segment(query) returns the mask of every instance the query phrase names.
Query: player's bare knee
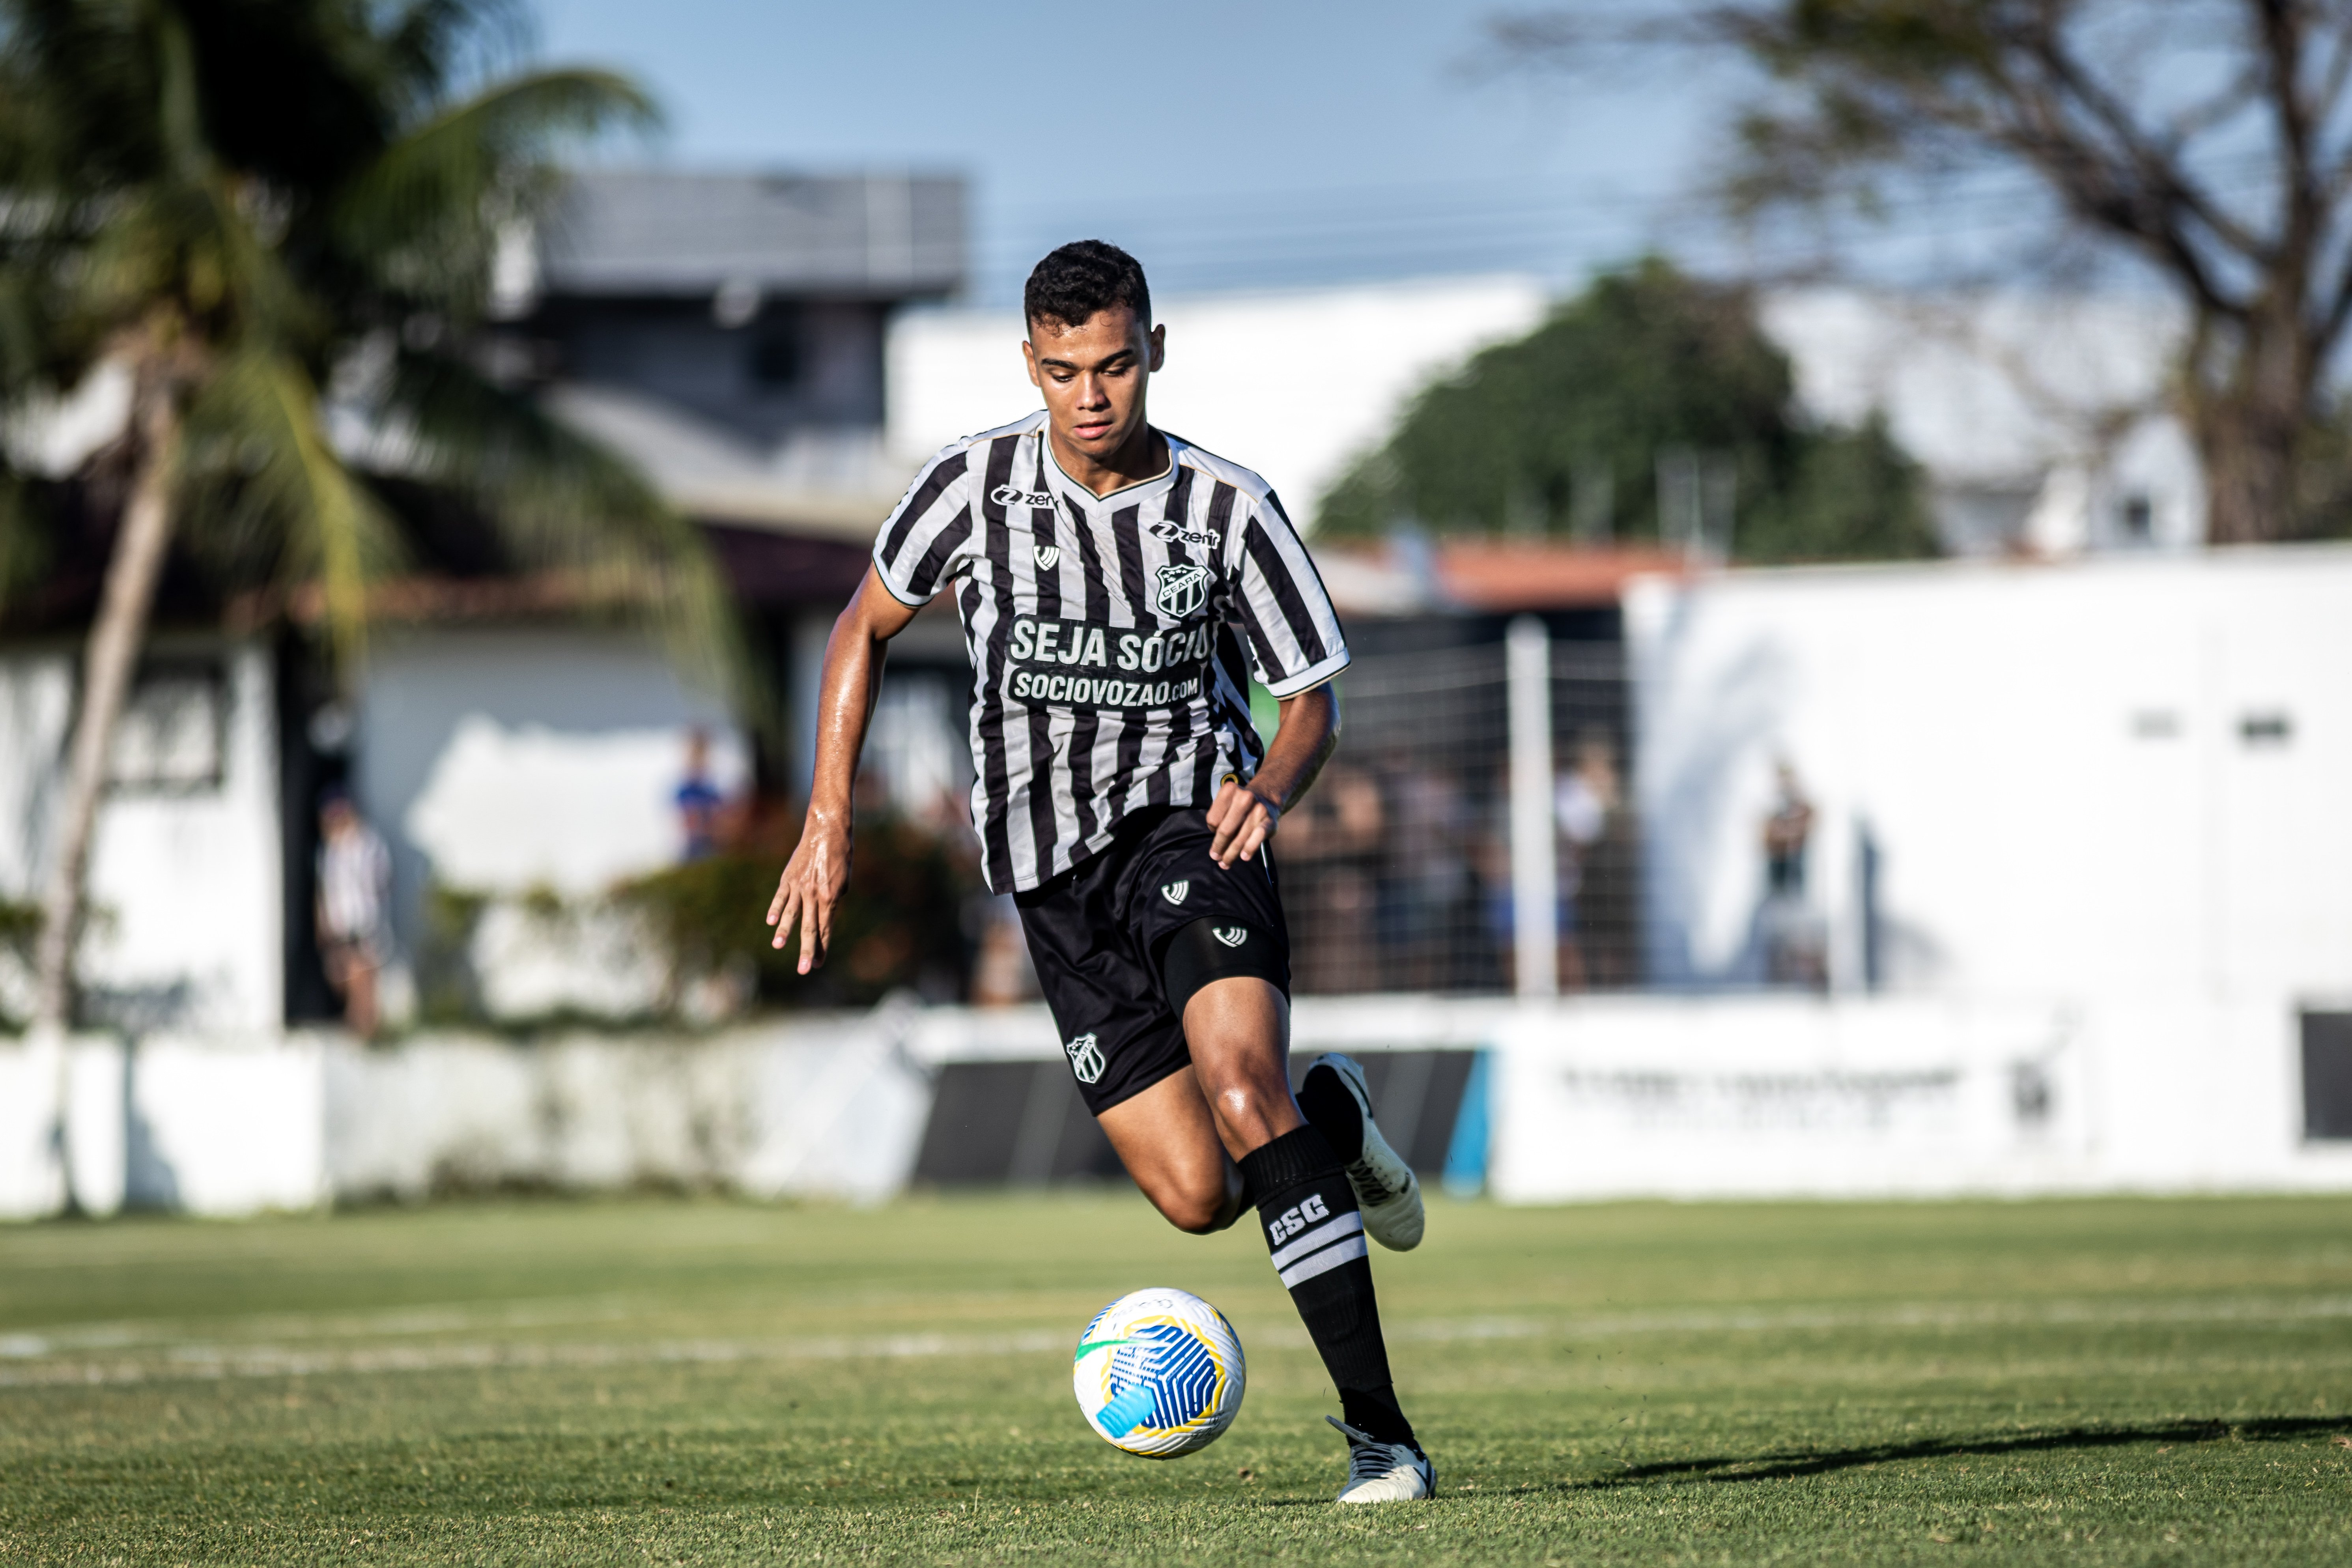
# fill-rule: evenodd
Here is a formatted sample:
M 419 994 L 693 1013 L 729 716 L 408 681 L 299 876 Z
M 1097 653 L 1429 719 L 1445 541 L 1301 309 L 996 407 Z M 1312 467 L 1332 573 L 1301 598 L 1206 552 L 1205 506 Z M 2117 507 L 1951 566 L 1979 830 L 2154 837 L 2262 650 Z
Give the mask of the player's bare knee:
M 1231 1223 L 1231 1216 L 1223 1213 L 1223 1194 L 1189 1189 L 1179 1193 L 1154 1194 L 1155 1205 L 1174 1227 L 1189 1234 L 1206 1236 Z

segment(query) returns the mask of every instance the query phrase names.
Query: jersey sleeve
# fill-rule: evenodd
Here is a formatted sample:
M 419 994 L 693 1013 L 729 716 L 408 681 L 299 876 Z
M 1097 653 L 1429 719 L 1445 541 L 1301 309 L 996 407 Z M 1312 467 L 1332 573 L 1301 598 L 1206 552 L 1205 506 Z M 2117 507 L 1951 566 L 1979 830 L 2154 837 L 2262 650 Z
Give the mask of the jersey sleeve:
M 876 571 L 889 592 L 903 603 L 917 608 L 929 603 L 962 563 L 972 546 L 974 529 L 967 449 L 953 447 L 934 458 L 921 471 L 877 535 L 873 555 Z
M 1242 618 L 1254 677 L 1277 700 L 1295 696 L 1333 678 L 1350 662 L 1337 615 L 1305 546 L 1275 496 L 1269 491 L 1264 501 L 1248 508 L 1238 543 L 1236 605 Z

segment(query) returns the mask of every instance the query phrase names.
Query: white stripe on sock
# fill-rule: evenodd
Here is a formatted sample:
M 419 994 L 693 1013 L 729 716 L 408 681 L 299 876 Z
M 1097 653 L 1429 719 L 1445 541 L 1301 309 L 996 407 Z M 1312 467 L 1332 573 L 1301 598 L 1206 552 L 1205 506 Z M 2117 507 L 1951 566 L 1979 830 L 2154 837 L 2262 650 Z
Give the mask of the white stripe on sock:
M 1358 1233 L 1280 1271 L 1279 1277 L 1286 1289 L 1294 1289 L 1302 1282 L 1351 1260 L 1367 1258 L 1367 1246 L 1361 1235 Z
M 1294 1259 L 1318 1249 L 1344 1236 L 1360 1231 L 1362 1227 L 1360 1211 L 1351 1211 L 1306 1232 L 1302 1237 L 1274 1251 L 1270 1259 L 1278 1271 Z

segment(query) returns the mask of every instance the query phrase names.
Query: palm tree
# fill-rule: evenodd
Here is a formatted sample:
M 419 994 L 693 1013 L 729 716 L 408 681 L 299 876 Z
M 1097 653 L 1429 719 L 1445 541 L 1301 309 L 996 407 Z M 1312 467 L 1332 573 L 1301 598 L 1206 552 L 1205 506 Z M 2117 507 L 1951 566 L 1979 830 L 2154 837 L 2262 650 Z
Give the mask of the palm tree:
M 399 565 L 400 538 L 372 479 L 388 474 L 453 489 L 477 500 L 516 561 L 567 574 L 574 589 L 646 610 L 708 658 L 726 645 L 724 597 L 697 536 L 622 462 L 551 419 L 481 353 L 499 238 L 551 191 L 558 143 L 653 120 L 647 99 L 623 77 L 592 70 L 518 70 L 520 18 L 497 0 L 0 0 L 0 410 L 73 387 L 101 363 L 127 366 L 134 394 L 121 453 L 130 479 L 86 658 L 36 957 L 36 1028 L 66 1026 L 89 851 L 110 745 L 174 534 L 320 601 L 346 678 L 362 652 L 372 582 Z M 26 519 L 0 510 L 0 568 L 23 558 Z M 333 388 L 338 427 L 363 434 L 330 441 L 320 388 Z M 0 510 L 17 489 L 0 473 Z

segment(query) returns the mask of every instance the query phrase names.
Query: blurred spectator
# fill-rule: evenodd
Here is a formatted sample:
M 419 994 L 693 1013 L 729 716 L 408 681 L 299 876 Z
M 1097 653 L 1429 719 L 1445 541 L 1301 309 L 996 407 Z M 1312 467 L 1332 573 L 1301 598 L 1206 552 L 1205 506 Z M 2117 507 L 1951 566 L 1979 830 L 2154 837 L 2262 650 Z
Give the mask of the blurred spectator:
M 718 852 L 722 843 L 727 802 L 709 774 L 709 739 L 708 731 L 698 727 L 689 732 L 687 744 L 686 773 L 673 795 L 682 828 L 684 861 L 700 861 Z
M 1776 764 L 1778 800 L 1761 833 L 1767 869 L 1767 891 L 1758 918 L 1766 977 L 1769 984 L 1822 989 L 1826 985 L 1825 933 L 1805 902 L 1806 856 L 1815 813 L 1791 764 L 1784 759 Z
M 1373 952 L 1374 877 L 1385 826 L 1385 815 L 1378 784 L 1362 769 L 1335 763 L 1280 824 L 1277 861 L 1294 939 L 1293 976 L 1296 988 L 1307 993 L 1336 993 L 1380 989 L 1380 968 Z
M 322 798 L 320 816 L 321 840 L 318 854 L 316 925 L 320 957 L 329 982 L 344 1005 L 346 1023 L 362 1037 L 373 1037 L 381 1025 L 377 979 L 391 952 L 386 915 L 391 858 L 382 838 L 368 826 L 346 794 L 334 790 Z
M 1586 989 L 1596 979 L 1587 961 L 1587 944 L 1615 910 L 1601 909 L 1587 891 L 1600 892 L 1592 876 L 1601 845 L 1619 811 L 1619 785 L 1614 749 L 1605 733 L 1589 729 L 1580 736 L 1572 770 L 1559 779 L 1555 793 L 1555 818 L 1559 839 L 1559 984 L 1566 990 Z
M 1042 994 L 1012 896 L 979 893 L 971 900 L 980 927 L 971 984 L 972 1003 L 981 1006 L 1006 1006 L 1035 999 Z
M 1461 972 L 1494 956 L 1478 936 L 1477 882 L 1470 864 L 1472 815 L 1460 781 L 1449 771 L 1405 764 L 1389 773 L 1387 796 L 1393 805 L 1387 875 L 1380 879 L 1377 910 L 1383 967 L 1381 989 L 1436 990 L 1477 981 Z
M 1784 759 L 1776 763 L 1778 799 L 1774 812 L 1767 819 L 1763 835 L 1769 893 L 1801 897 L 1804 891 L 1804 861 L 1815 810 L 1803 793 L 1792 765 Z

